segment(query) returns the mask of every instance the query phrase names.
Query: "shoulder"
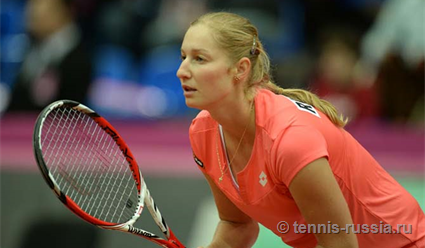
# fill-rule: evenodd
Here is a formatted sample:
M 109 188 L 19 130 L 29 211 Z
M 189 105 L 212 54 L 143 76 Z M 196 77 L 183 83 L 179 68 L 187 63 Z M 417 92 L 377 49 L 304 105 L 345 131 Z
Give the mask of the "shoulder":
M 209 112 L 205 111 L 202 111 L 193 119 L 189 129 L 189 139 L 193 153 L 194 158 L 196 163 L 202 168 L 206 169 L 204 166 L 207 164 L 211 164 L 212 157 L 211 156 L 212 148 L 216 140 L 214 139 L 217 132 L 218 123 L 210 116 Z
M 213 139 L 214 131 L 218 127 L 218 123 L 211 117 L 208 111 L 202 111 L 193 119 L 189 129 L 189 139 L 191 143 L 193 150 L 197 150 L 197 147 L 204 147 Z
M 197 133 L 208 131 L 215 128 L 218 124 L 213 120 L 208 111 L 202 110 L 192 121 L 189 130 L 189 135 L 191 136 L 196 134 Z
M 256 105 L 257 125 L 269 134 L 270 138 L 275 139 L 291 126 L 313 126 L 327 118 L 326 116 L 312 106 L 308 104 L 293 100 L 283 95 L 278 95 L 268 90 L 259 90 L 255 99 Z
M 268 90 L 262 89 L 258 91 L 258 92 L 255 98 L 255 102 L 256 122 L 257 126 L 261 127 L 270 134 L 274 133 L 276 128 L 281 130 L 286 128 L 288 124 L 287 114 L 284 114 L 286 108 L 287 109 L 290 108 L 288 100 L 284 96 L 275 94 Z

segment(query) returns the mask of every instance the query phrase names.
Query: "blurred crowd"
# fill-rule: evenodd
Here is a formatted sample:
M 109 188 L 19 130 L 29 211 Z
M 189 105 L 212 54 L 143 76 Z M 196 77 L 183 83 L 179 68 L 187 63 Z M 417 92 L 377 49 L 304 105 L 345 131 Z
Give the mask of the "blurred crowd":
M 159 119 L 193 115 L 193 111 L 185 106 L 179 82 L 175 75 L 180 62 L 180 44 L 188 24 L 206 11 L 230 11 L 246 16 L 259 28 L 260 36 L 272 60 L 274 80 L 283 87 L 308 89 L 331 102 L 353 122 L 367 120 L 373 120 L 410 125 L 424 125 L 424 102 L 425 0 L 236 0 L 1 0 L 1 36 L 0 113 L 38 111 L 54 100 L 71 99 L 85 103 L 105 115 L 134 118 Z

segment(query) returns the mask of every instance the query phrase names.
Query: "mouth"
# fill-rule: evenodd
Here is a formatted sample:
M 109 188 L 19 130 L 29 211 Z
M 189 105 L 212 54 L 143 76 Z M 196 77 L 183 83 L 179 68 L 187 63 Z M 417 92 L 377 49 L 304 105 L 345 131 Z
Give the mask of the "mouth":
M 182 87 L 185 93 L 186 92 L 191 92 L 198 91 L 196 89 L 185 85 L 182 86 Z

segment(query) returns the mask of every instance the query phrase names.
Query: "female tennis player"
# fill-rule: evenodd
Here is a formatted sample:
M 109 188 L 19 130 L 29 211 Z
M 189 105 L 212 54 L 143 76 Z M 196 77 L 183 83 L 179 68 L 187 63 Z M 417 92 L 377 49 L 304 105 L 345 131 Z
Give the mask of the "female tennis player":
M 331 104 L 306 91 L 297 89 L 283 89 L 274 84 L 270 76 L 270 62 L 259 38 L 257 30 L 246 18 L 230 13 L 219 12 L 206 14 L 193 22 L 186 33 L 181 47 L 182 61 L 177 73 L 182 85 L 187 106 L 202 110 L 191 124 L 189 134 L 195 160 L 209 183 L 218 209 L 220 219 L 213 239 L 209 247 L 251 247 L 256 241 L 259 231 L 258 222 L 268 228 L 281 238 L 288 246 L 305 248 L 318 247 L 395 247 L 425 247 L 425 216 L 417 201 L 381 167 L 369 153 L 343 128 L 346 123 Z

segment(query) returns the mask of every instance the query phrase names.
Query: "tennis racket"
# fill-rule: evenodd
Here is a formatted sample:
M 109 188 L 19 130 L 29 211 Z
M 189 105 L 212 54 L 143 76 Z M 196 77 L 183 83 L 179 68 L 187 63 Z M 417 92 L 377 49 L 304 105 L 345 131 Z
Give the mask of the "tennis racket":
M 41 172 L 47 183 L 64 205 L 84 220 L 101 228 L 132 233 L 167 248 L 183 248 L 184 246 L 175 236 L 165 221 L 151 196 L 134 157 L 125 142 L 111 124 L 91 109 L 77 102 L 68 100 L 61 100 L 52 103 L 41 112 L 36 121 L 33 139 L 33 144 L 36 161 Z M 146 206 L 166 239 L 160 237 L 155 234 L 133 226 L 141 214 L 144 206 Z

